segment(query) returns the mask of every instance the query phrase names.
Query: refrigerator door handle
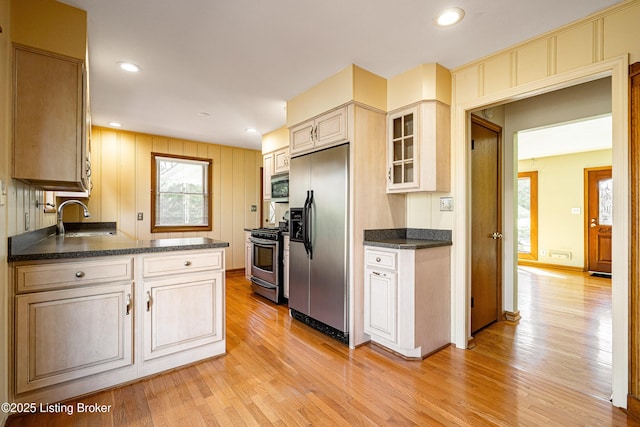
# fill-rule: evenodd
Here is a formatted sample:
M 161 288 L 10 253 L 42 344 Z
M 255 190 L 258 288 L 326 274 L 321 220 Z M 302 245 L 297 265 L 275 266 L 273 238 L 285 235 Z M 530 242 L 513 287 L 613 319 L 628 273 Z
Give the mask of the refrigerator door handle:
M 309 196 L 310 192 L 307 190 L 307 195 L 304 204 L 303 209 L 302 222 L 301 220 L 302 226 L 301 224 L 302 232 L 302 240 L 307 256 L 309 256 L 309 248 L 307 238 L 307 222 L 308 212 Z
M 313 190 L 311 190 L 308 200 L 307 217 L 305 218 L 306 226 L 306 238 L 308 249 L 309 259 L 313 259 L 312 232 L 312 208 L 314 200 L 313 197 Z

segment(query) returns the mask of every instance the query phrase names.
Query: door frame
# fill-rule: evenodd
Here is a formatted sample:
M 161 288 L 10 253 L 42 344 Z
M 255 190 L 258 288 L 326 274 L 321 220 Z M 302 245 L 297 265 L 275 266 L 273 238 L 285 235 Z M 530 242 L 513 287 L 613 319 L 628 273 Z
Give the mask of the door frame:
M 478 125 L 497 133 L 497 197 L 496 201 L 497 207 L 497 230 L 492 230 L 504 234 L 503 216 L 503 191 L 504 191 L 502 167 L 503 163 L 503 140 L 502 127 L 481 117 L 476 114 L 471 114 L 469 123 Z M 498 243 L 497 253 L 496 268 L 497 278 L 496 289 L 497 304 L 496 321 L 500 321 L 504 320 L 505 313 L 502 300 L 503 264 L 503 247 L 501 238 Z M 471 193 L 473 190 L 473 183 L 470 181 L 469 192 L 469 198 L 471 198 Z M 473 140 L 473 133 L 469 135 Z M 471 323 L 471 312 L 469 318 Z M 474 261 L 471 258 L 470 262 Z
M 468 170 L 470 163 L 470 115 L 472 111 L 480 110 L 610 76 L 612 87 L 613 154 L 612 163 L 614 181 L 620 183 L 614 187 L 614 223 L 629 224 L 629 190 L 628 137 L 629 131 L 628 108 L 628 75 L 629 57 L 625 54 L 562 73 L 486 95 L 478 88 L 477 94 L 452 104 L 452 161 L 456 179 L 453 180 L 452 192 L 457 198 L 457 208 L 454 212 L 454 229 L 452 255 L 452 342 L 459 348 L 468 348 L 470 324 L 469 302 L 470 290 L 470 201 L 469 197 L 470 177 Z M 629 242 L 628 227 L 614 227 L 612 236 L 619 244 L 614 245 L 612 272 L 613 360 L 612 401 L 615 406 L 625 408 L 627 404 L 629 347 L 629 288 Z M 514 285 L 517 272 L 517 248 L 514 244 L 512 233 L 507 233 L 503 243 L 504 264 L 503 301 L 505 311 L 515 311 Z M 505 229 L 515 229 L 513 206 L 505 199 L 504 223 Z M 507 181 L 514 173 L 514 165 L 505 161 L 503 178 Z M 454 95 L 456 90 L 454 78 Z
M 589 250 L 589 204 L 588 206 L 589 198 L 589 187 L 588 189 L 589 181 L 589 173 L 592 172 L 604 170 L 611 170 L 613 175 L 613 166 L 602 166 L 600 167 L 592 167 L 584 168 L 584 266 L 583 271 L 589 271 L 589 259 L 590 255 Z

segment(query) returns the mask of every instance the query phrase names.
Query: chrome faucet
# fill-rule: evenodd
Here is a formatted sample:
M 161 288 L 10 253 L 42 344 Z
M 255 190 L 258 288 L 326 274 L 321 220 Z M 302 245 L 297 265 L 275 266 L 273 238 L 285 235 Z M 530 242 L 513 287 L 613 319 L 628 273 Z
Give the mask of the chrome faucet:
M 87 207 L 85 204 L 78 200 L 67 200 L 60 204 L 58 208 L 58 222 L 57 226 L 59 235 L 64 235 L 65 233 L 63 222 L 63 209 L 65 205 L 72 204 L 76 204 L 80 205 L 83 209 L 83 214 L 84 218 L 90 218 L 91 216 Z

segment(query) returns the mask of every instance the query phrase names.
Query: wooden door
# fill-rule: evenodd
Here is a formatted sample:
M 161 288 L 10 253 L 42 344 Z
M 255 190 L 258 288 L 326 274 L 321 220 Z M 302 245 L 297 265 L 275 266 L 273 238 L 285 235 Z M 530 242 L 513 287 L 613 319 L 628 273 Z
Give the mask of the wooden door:
M 500 215 L 501 207 L 500 145 L 500 127 L 472 115 L 471 177 L 471 221 L 472 249 L 471 258 L 472 262 L 471 283 L 471 329 L 472 333 L 498 320 L 501 294 L 501 220 Z
M 605 168 L 589 169 L 585 170 L 586 175 L 587 217 L 587 271 L 611 274 L 612 246 L 612 217 L 613 195 L 612 168 Z
M 629 159 L 630 169 L 630 204 L 631 208 L 629 226 L 629 232 L 631 244 L 630 253 L 629 308 L 629 326 L 630 330 L 629 337 L 629 391 L 627 401 L 627 412 L 640 419 L 640 62 L 636 62 L 629 67 L 629 101 L 630 111 L 629 115 L 630 127 L 629 133 L 630 139 Z

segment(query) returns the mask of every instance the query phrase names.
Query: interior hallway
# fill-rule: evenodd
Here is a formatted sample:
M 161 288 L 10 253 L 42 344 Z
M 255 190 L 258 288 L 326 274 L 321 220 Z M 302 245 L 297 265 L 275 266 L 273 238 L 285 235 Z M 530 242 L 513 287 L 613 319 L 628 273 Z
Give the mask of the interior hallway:
M 476 347 L 473 351 L 481 353 L 542 378 L 552 378 L 554 382 L 601 399 L 609 400 L 612 390 L 612 337 L 611 282 L 610 278 L 592 277 L 588 273 L 557 269 L 546 269 L 524 266 L 518 266 L 518 294 L 519 308 L 522 318 L 517 327 L 507 322 L 499 322 L 479 332 L 475 338 Z

